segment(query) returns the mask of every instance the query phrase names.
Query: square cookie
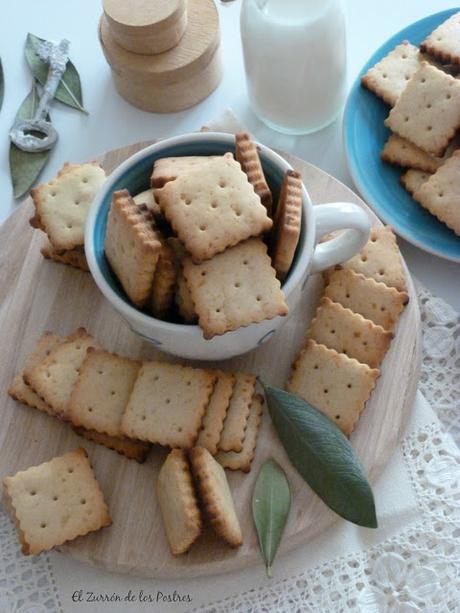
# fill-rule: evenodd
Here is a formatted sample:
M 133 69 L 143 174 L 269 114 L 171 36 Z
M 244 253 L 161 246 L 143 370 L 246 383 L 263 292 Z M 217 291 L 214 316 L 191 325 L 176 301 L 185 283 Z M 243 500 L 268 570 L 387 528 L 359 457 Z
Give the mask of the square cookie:
M 113 193 L 111 206 L 108 218 L 105 242 L 105 254 L 112 269 L 131 301 L 138 307 L 143 307 L 148 300 L 154 277 L 157 263 L 161 249 L 161 242 L 154 227 L 152 215 L 146 207 L 136 205 L 127 190 L 121 190 Z
M 17 526 L 17 530 L 23 553 L 27 555 L 35 555 L 68 541 L 111 524 L 111 519 L 104 498 L 90 464 L 85 450 L 80 448 L 39 465 L 24 470 L 4 479 L 4 486 L 11 512 Z
M 369 240 L 361 251 L 350 259 L 338 266 L 338 268 L 349 269 L 384 283 L 390 287 L 394 287 L 400 291 L 404 291 L 406 287 L 405 275 L 403 269 L 401 255 L 397 243 L 395 234 L 389 226 L 382 227 L 376 226 L 371 229 Z
M 106 178 L 105 172 L 98 163 L 89 163 L 80 165 L 66 164 L 54 179 L 49 182 L 31 190 L 31 194 L 35 207 L 36 223 L 46 232 L 53 247 L 58 251 L 67 251 L 84 244 L 84 228 L 89 207 Z
M 201 516 L 195 491 L 188 459 L 184 451 L 179 449 L 173 449 L 167 457 L 159 472 L 156 488 L 157 496 L 170 549 L 173 555 L 179 555 L 185 553 L 200 535 L 202 530 Z
M 456 235 L 460 236 L 460 151 L 457 151 L 426 181 L 413 193 L 413 198 L 433 215 L 455 232 Z
M 385 121 L 385 125 L 400 136 L 409 140 L 423 150 L 435 156 L 442 156 L 447 148 L 456 131 L 460 126 L 460 81 L 424 61 L 418 71 L 414 74 Z
M 275 214 L 274 224 L 272 254 L 273 265 L 280 280 L 284 280 L 288 273 L 292 264 L 299 239 L 301 230 L 302 202 L 302 182 L 300 173 L 293 170 L 288 170 L 285 175 L 282 186 L 280 195 Z
M 235 155 L 236 159 L 240 164 L 242 169 L 246 174 L 256 193 L 267 210 L 269 216 L 272 216 L 272 195 L 266 180 L 263 170 L 256 144 L 251 139 L 249 133 L 237 133 L 235 136 Z
M 180 176 L 186 174 L 191 171 L 201 168 L 210 161 L 218 158 L 222 156 L 183 156 L 179 157 L 173 157 L 161 158 L 155 161 L 153 171 L 151 177 L 151 186 L 155 189 L 161 189 L 167 183 L 176 179 Z
M 337 302 L 388 330 L 393 331 L 402 312 L 409 299 L 408 293 L 397 290 L 371 278 L 367 278 L 351 270 L 337 270 L 330 275 L 329 282 L 325 289 L 325 296 L 329 297 L 332 301 Z
M 33 352 L 28 357 L 25 362 L 23 370 L 16 374 L 8 391 L 9 395 L 18 401 L 52 415 L 55 415 L 48 405 L 32 390 L 32 388 L 24 382 L 24 374 L 32 372 L 58 345 L 62 343 L 65 339 L 51 332 L 44 332 L 40 338 Z
M 388 104 L 392 106 L 396 103 L 399 97 L 406 87 L 408 82 L 413 75 L 420 67 L 421 63 L 419 49 L 406 41 L 396 46 L 390 53 L 374 66 L 361 78 L 361 84 L 381 98 Z
M 80 328 L 63 342 L 49 352 L 46 358 L 30 371 L 26 370 L 24 374 L 25 381 L 45 402 L 55 416 L 63 416 L 72 392 L 73 387 L 79 375 L 79 369 L 85 358 L 88 347 L 99 347 L 94 338 L 89 335 L 84 328 Z
M 293 366 L 291 375 L 287 387 L 288 391 L 298 395 L 327 416 L 349 437 L 375 385 L 376 380 L 380 373 L 379 369 L 372 369 L 368 366 L 310 339 L 300 354 Z
M 224 422 L 233 392 L 235 380 L 235 374 L 220 371 L 215 371 L 217 379 L 204 416 L 196 445 L 207 449 L 212 455 L 216 454 Z
M 420 188 L 423 183 L 424 183 L 430 178 L 431 174 L 421 170 L 409 168 L 407 171 L 400 176 L 400 182 L 405 189 L 412 195 Z
M 218 445 L 219 449 L 226 451 L 231 451 L 240 452 L 243 448 L 248 418 L 253 397 L 255 392 L 256 382 L 256 376 L 245 373 L 236 373 L 234 385 Z
M 272 222 L 248 178 L 230 153 L 206 163 L 205 172 L 199 168 L 179 176 L 176 180 L 168 182 L 162 189 L 155 192 L 162 210 L 195 262 L 201 262 L 252 236 L 257 236 L 271 229 Z
M 166 446 L 181 448 L 191 448 L 197 438 L 201 424 L 216 378 L 212 371 L 153 361 L 144 362 L 137 378 L 122 420 L 121 431 L 126 436 Z
M 217 535 L 233 547 L 239 547 L 243 541 L 240 525 L 235 509 L 231 492 L 224 469 L 211 455 L 208 450 L 202 447 L 196 447 L 191 450 L 190 455 L 192 470 L 206 514 Z
M 215 457 L 218 462 L 225 468 L 232 470 L 240 470 L 244 472 L 250 472 L 251 466 L 256 450 L 257 438 L 263 414 L 263 397 L 257 394 L 253 398 L 251 405 L 247 422 L 243 444 L 243 448 L 239 452 L 231 451 L 227 452 L 219 450 Z
M 87 352 L 86 356 L 79 369 L 79 373 L 64 414 L 65 419 L 71 421 L 74 426 L 78 426 L 112 436 L 121 436 L 121 421 L 142 363 L 104 351 L 90 348 Z
M 432 56 L 444 64 L 460 64 L 460 12 L 457 12 L 435 29 L 420 45 L 421 50 Z
M 208 339 L 232 330 L 278 316 L 287 315 L 289 309 L 267 252 L 267 246 L 259 239 L 249 239 L 217 255 L 211 260 L 195 265 L 191 258 L 185 258 L 183 265 L 183 271 L 195 308 L 204 337 Z
M 406 139 L 402 138 L 396 134 L 391 134 L 384 147 L 381 153 L 381 159 L 391 164 L 395 164 L 413 169 L 419 169 L 431 173 L 435 172 L 442 163 L 443 159 L 430 155 Z
M 308 337 L 317 342 L 357 360 L 362 363 L 374 368 L 378 367 L 382 361 L 390 345 L 393 334 L 359 314 L 354 312 L 338 303 L 333 302 L 328 297 L 323 297 L 309 328 Z

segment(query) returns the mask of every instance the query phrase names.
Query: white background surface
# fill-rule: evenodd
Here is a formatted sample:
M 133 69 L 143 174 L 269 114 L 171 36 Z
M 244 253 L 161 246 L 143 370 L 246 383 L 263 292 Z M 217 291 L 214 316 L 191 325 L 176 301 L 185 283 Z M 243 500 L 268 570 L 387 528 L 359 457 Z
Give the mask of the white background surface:
M 128 105 L 116 93 L 96 36 L 97 23 L 101 9 L 99 0 L 3 0 L 0 15 L 0 52 L 6 76 L 6 97 L 0 116 L 0 221 L 17 206 L 12 199 L 8 166 L 8 132 L 18 106 L 29 90 L 31 78 L 23 56 L 23 45 L 28 31 L 45 38 L 57 40 L 64 36 L 71 40 L 71 56 L 82 77 L 85 107 L 90 111 L 89 117 L 57 104 L 51 114 L 61 137 L 42 176 L 43 181 L 51 178 L 65 161 L 82 161 L 90 159 L 104 151 L 141 140 L 167 136 L 194 130 L 230 106 L 261 142 L 291 151 L 324 169 L 352 187 L 342 149 L 340 120 L 329 128 L 313 136 L 291 137 L 280 135 L 265 128 L 254 116 L 248 107 L 240 46 L 238 18 L 240 1 L 220 7 L 225 71 L 224 80 L 216 92 L 198 106 L 182 113 L 162 116 L 144 113 Z M 455 2 L 435 0 L 347 0 L 348 21 L 349 84 L 373 51 L 397 30 L 431 13 L 455 6 Z M 79 588 L 103 592 L 141 588 L 148 592 L 172 591 L 178 584 L 103 574 L 53 552 L 52 557 L 55 577 L 65 611 L 95 611 L 124 610 L 118 607 L 72 604 L 72 592 Z M 311 563 L 326 560 L 345 550 L 345 543 L 357 552 L 363 544 L 363 531 L 342 522 L 317 541 L 278 561 L 277 578 L 296 574 Z M 410 269 L 433 292 L 444 298 L 460 310 L 460 266 L 424 253 L 400 240 L 401 247 Z M 385 475 L 375 487 L 385 537 L 399 532 L 401 517 L 407 524 L 415 520 L 414 501 L 399 480 L 402 469 L 402 457 L 399 452 L 394 457 Z M 180 582 L 180 592 L 194 594 L 194 605 L 266 583 L 261 566 L 250 571 L 232 574 L 217 579 Z M 137 607 L 133 610 L 161 610 L 154 607 Z M 173 611 L 183 609 L 170 605 L 161 609 Z M 400 509 L 401 515 L 396 518 L 396 508 Z
M 224 79 L 218 89 L 206 100 L 192 109 L 177 114 L 161 115 L 145 113 L 131 106 L 118 96 L 111 79 L 110 70 L 104 59 L 97 37 L 97 24 L 101 11 L 101 2 L 94 0 L 17 0 L 2 2 L 0 25 L 0 56 L 3 61 L 6 84 L 4 105 L 0 113 L 0 222 L 17 206 L 12 197 L 8 161 L 8 132 L 18 107 L 30 88 L 31 77 L 23 55 L 23 45 L 28 31 L 54 41 L 66 36 L 71 42 L 70 54 L 81 75 L 85 106 L 90 112 L 89 117 L 56 103 L 52 111 L 53 122 L 61 135 L 41 178 L 48 181 L 66 161 L 86 161 L 107 150 L 138 141 L 193 131 L 229 106 L 258 138 L 267 145 L 285 149 L 315 164 L 353 188 L 343 153 L 340 119 L 328 128 L 314 135 L 299 137 L 281 135 L 265 127 L 254 115 L 248 106 L 239 32 L 239 18 L 240 0 L 219 7 L 221 19 L 224 67 Z M 391 35 L 408 24 L 429 14 L 456 6 L 456 2 L 444 0 L 346 0 L 348 36 L 348 80 L 350 86 L 357 73 L 375 49 Z M 434 293 L 442 297 L 460 311 L 460 266 L 425 253 L 400 239 L 399 243 L 411 271 Z

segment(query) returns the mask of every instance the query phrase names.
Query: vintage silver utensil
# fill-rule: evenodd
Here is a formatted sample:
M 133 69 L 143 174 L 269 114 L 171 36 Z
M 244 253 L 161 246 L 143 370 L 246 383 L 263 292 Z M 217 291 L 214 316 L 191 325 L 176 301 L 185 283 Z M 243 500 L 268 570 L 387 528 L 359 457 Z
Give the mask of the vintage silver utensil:
M 10 139 L 21 150 L 29 152 L 37 152 L 46 150 L 51 148 L 57 140 L 58 134 L 54 127 L 46 118 L 60 80 L 65 71 L 68 58 L 69 41 L 64 39 L 57 45 L 47 41 L 42 42 L 37 50 L 41 59 L 49 63 L 49 70 L 46 82 L 44 86 L 37 110 L 33 118 L 15 123 L 10 132 Z

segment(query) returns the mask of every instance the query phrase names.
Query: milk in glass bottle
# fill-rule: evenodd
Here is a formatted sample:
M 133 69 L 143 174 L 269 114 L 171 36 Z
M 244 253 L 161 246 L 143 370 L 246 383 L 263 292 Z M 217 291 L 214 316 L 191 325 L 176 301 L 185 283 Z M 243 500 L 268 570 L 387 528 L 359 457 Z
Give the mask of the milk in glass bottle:
M 267 125 L 279 131 L 290 134 L 304 134 L 316 131 L 330 124 L 340 112 L 344 98 L 346 83 L 346 46 L 345 23 L 341 0 L 243 0 L 241 12 L 241 33 L 249 96 L 254 111 Z

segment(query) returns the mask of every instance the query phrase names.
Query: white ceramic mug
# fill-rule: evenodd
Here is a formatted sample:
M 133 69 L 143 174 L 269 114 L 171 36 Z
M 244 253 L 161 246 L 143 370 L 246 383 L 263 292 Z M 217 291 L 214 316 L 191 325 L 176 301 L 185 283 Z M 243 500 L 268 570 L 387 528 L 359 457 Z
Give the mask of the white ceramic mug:
M 289 315 L 249 325 L 208 340 L 204 340 L 201 328 L 197 325 L 182 325 L 159 320 L 133 306 L 120 287 L 109 267 L 104 254 L 104 241 L 107 217 L 113 191 L 125 188 L 134 194 L 148 188 L 153 161 L 162 157 L 193 155 L 217 155 L 234 150 L 234 136 L 222 133 L 205 132 L 184 135 L 164 140 L 139 151 L 121 164 L 109 177 L 91 206 L 86 225 L 85 250 L 90 270 L 98 287 L 135 333 L 165 352 L 190 359 L 207 360 L 221 360 L 245 353 L 266 342 L 287 320 Z M 303 192 L 302 229 L 293 265 L 282 287 L 291 313 L 293 312 L 309 275 L 323 270 L 348 259 L 361 249 L 368 239 L 371 223 L 365 211 L 353 203 L 332 203 L 313 206 L 305 186 Z M 286 170 L 293 169 L 282 157 L 264 145 L 258 144 L 259 152 L 267 179 L 276 197 Z M 347 229 L 344 233 L 325 243 L 318 243 L 321 236 L 336 229 Z

